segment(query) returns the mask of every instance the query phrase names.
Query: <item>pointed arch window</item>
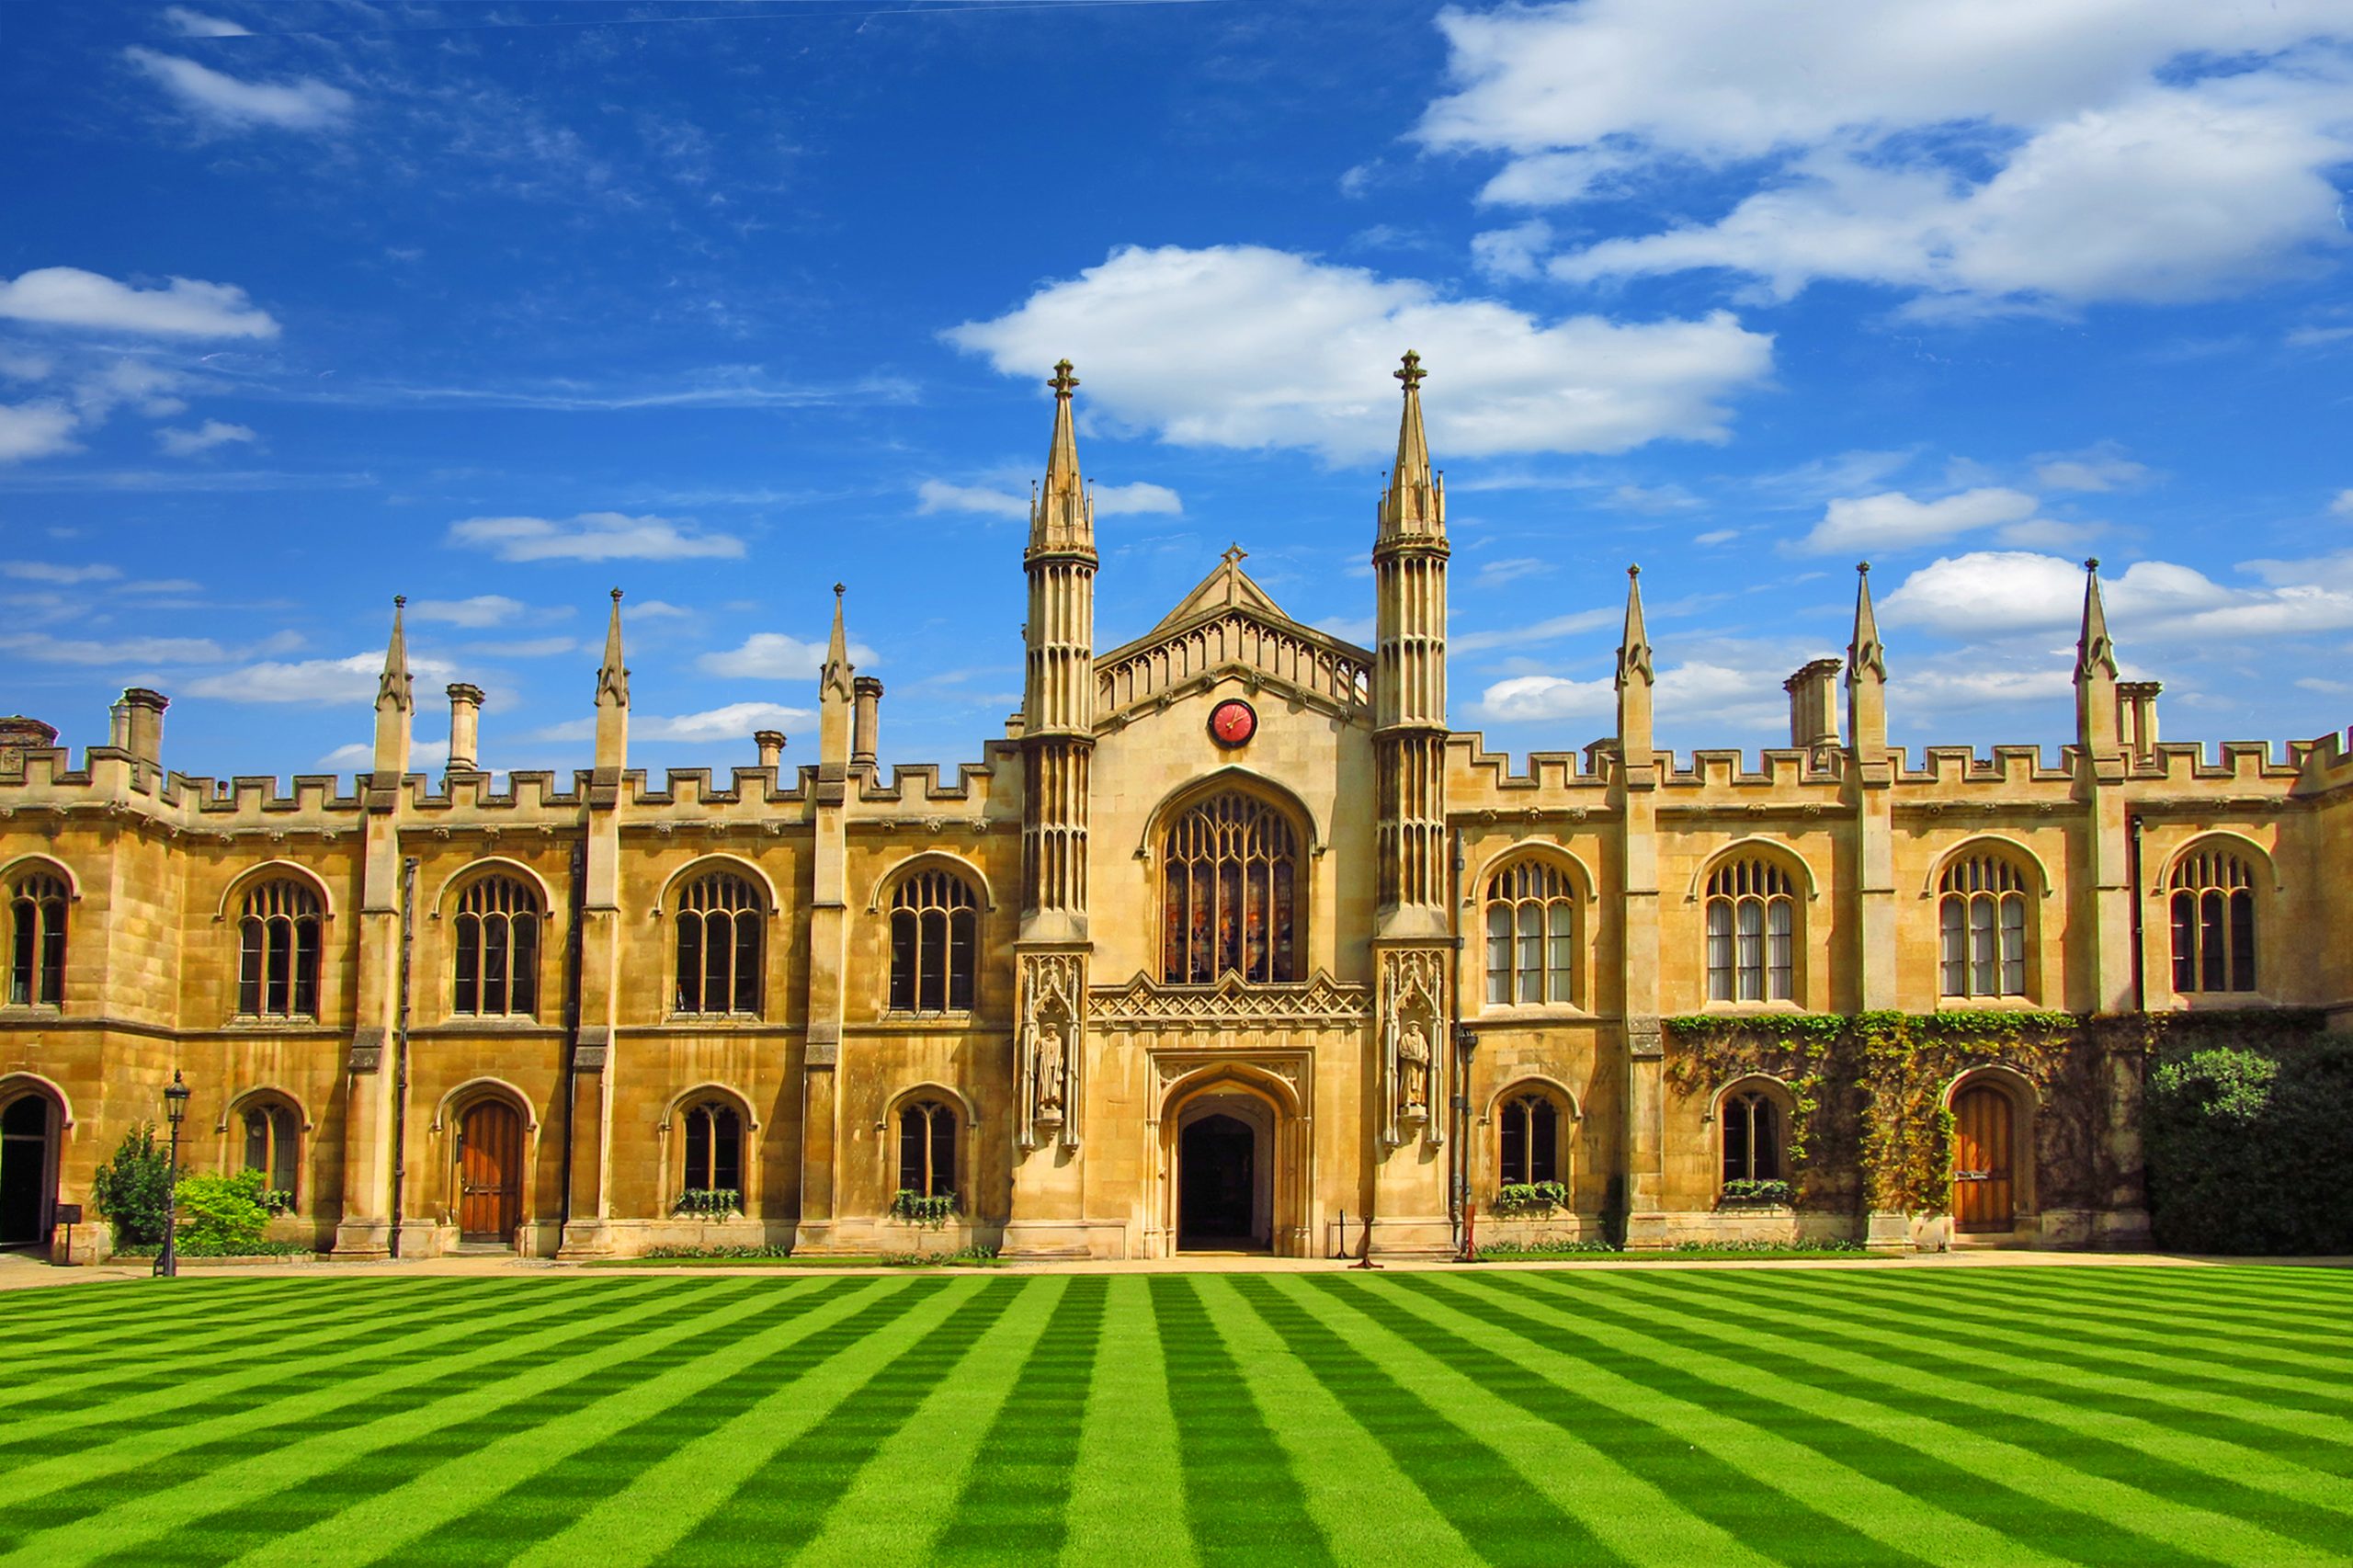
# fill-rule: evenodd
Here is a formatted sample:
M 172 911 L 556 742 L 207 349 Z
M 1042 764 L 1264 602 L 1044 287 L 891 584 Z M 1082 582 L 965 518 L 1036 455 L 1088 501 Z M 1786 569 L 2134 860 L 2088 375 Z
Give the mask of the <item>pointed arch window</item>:
M 1532 858 L 1511 862 L 1498 870 L 1489 883 L 1485 915 L 1487 1003 L 1491 1005 L 1575 1003 L 1576 892 L 1569 876 L 1552 862 Z
M 1793 999 L 1797 912 L 1790 876 L 1779 864 L 1758 855 L 1723 862 L 1709 876 L 1706 898 L 1706 969 L 1710 1002 L 1785 1001 Z
M 537 891 L 518 877 L 493 874 L 475 881 L 461 892 L 454 925 L 453 1012 L 459 1015 L 529 1018 L 536 1016 L 542 912 Z
M 1725 1097 L 1722 1111 L 1723 1182 L 1786 1180 L 1783 1153 L 1785 1140 L 1781 1105 L 1771 1096 L 1760 1090 L 1732 1093 Z
M 1987 852 L 1953 861 L 1945 869 L 1940 884 L 1940 992 L 1953 997 L 2023 996 L 2027 991 L 2028 903 L 2026 877 L 2007 857 Z
M 1564 1180 L 1560 1155 L 1562 1110 L 1554 1096 L 1540 1090 L 1511 1095 L 1501 1106 L 1497 1133 L 1498 1181 L 1506 1187 Z
M 278 1195 L 275 1207 L 290 1212 L 301 1200 L 300 1162 L 301 1118 L 290 1105 L 271 1098 L 248 1104 L 242 1112 L 243 1169 L 262 1176 L 266 1187 Z
M 892 951 L 888 1004 L 892 1012 L 967 1012 L 972 1009 L 978 924 L 978 900 L 971 884 L 950 870 L 928 869 L 903 878 L 895 891 L 890 920 Z
M 9 891 L 8 912 L 10 969 L 6 1001 L 15 1006 L 60 1006 L 63 1001 L 66 948 L 68 889 L 63 878 L 47 870 L 35 870 L 17 877 Z
M 2195 848 L 2177 861 L 2170 877 L 2174 990 L 2182 994 L 2250 992 L 2256 989 L 2256 939 L 2253 878 L 2246 859 L 2224 848 Z
M 730 1194 L 733 1207 L 741 1208 L 743 1188 L 743 1121 L 740 1112 L 724 1101 L 715 1100 L 697 1105 L 686 1113 L 684 1123 L 684 1151 L 680 1187 L 681 1193 Z
M 691 880 L 680 890 L 676 922 L 676 976 L 674 1011 L 681 1015 L 756 1015 L 760 1008 L 766 906 L 749 879 L 733 871 L 714 870 Z
M 1173 983 L 1213 983 L 1230 971 L 1247 982 L 1290 982 L 1298 979 L 1300 950 L 1298 835 L 1290 820 L 1268 803 L 1238 790 L 1214 795 L 1184 812 L 1168 828 L 1164 844 L 1164 980 Z
M 240 918 L 240 971 L 237 1012 L 240 1017 L 286 1020 L 317 1017 L 324 910 L 317 892 L 305 882 L 288 877 L 263 881 L 247 892 Z
M 956 1142 L 957 1119 L 954 1110 L 943 1102 L 924 1098 L 903 1107 L 899 1119 L 899 1190 L 919 1199 L 955 1196 L 957 1176 Z

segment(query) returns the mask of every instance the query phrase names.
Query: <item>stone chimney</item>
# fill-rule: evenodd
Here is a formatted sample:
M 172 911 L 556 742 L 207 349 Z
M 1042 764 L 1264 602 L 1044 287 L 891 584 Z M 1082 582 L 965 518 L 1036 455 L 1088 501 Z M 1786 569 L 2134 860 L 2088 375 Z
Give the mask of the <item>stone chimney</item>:
M 164 714 L 169 704 L 168 698 L 150 688 L 127 688 L 114 710 L 116 744 L 141 763 L 159 767 Z
M 469 683 L 454 683 L 445 688 L 450 704 L 450 728 L 447 771 L 451 774 L 479 772 L 479 730 L 480 710 L 485 695 L 481 688 Z
M 784 733 L 773 730 L 763 730 L 755 733 L 754 739 L 758 750 L 759 766 L 765 769 L 775 770 L 780 767 L 781 755 L 788 743 L 788 737 Z
M 55 728 L 40 720 L 21 715 L 0 716 L 0 776 L 14 776 L 22 773 L 24 756 L 27 752 L 54 748 L 58 733 Z
M 2156 699 L 2162 690 L 2162 683 L 2155 681 L 2132 681 L 2117 683 L 2119 737 L 2123 751 L 2137 762 L 2153 763 L 2159 737 Z
M 1790 700 L 1790 745 L 1811 751 L 1838 747 L 1839 739 L 1836 708 L 1836 682 L 1842 662 L 1834 658 L 1821 658 L 1804 665 L 1783 684 Z
M 854 708 L 850 760 L 853 766 L 876 767 L 878 753 L 879 705 L 884 690 L 883 683 L 877 677 L 858 676 L 853 682 Z

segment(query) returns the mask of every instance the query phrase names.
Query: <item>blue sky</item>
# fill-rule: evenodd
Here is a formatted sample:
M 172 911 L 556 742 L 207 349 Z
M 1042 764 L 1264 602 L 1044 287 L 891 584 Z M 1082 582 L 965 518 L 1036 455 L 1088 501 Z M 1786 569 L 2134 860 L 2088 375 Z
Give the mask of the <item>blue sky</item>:
M 2062 741 L 2082 557 L 2100 555 L 2126 675 L 2163 680 L 2168 738 L 2305 738 L 2353 719 L 2353 299 L 2346 290 L 2353 159 L 2353 4 L 2203 0 L 1973 0 L 1970 5 L 1597 0 L 1541 8 L 1343 4 L 317 4 L 15 5 L 0 18 L 0 701 L 91 744 L 125 684 L 169 693 L 166 760 L 192 773 L 351 771 L 360 758 L 392 594 L 410 596 L 422 767 L 437 761 L 449 680 L 484 686 L 483 762 L 495 768 L 585 767 L 605 590 L 625 587 L 638 764 L 748 765 L 751 730 L 779 726 L 812 760 L 815 662 L 840 579 L 862 670 L 883 678 L 885 761 L 972 761 L 1019 698 L 1021 498 L 1045 458 L 1052 360 L 1078 362 L 1083 463 L 1098 488 L 1098 646 L 1138 636 L 1235 540 L 1260 581 L 1299 618 L 1369 641 L 1371 514 L 1395 425 L 1394 358 L 1416 347 L 1454 530 L 1452 716 L 1514 752 L 1576 747 L 1604 733 L 1624 564 L 1640 560 L 1659 663 L 1662 745 L 1778 744 L 1790 671 L 1846 643 L 1856 560 L 1870 558 L 1890 652 L 1893 737 L 1909 744 Z

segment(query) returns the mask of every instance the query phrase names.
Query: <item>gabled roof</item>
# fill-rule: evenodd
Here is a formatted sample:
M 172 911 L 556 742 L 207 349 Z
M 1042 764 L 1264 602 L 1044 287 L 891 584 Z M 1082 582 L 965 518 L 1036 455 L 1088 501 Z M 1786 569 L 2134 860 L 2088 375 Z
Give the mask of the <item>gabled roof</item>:
M 1097 725 L 1120 726 L 1133 710 L 1214 683 L 1229 671 L 1241 671 L 1249 681 L 1287 687 L 1309 704 L 1345 717 L 1357 717 L 1370 707 L 1372 653 L 1292 619 L 1240 566 L 1243 552 L 1236 547 L 1226 551 L 1220 564 L 1144 636 L 1096 657 Z
M 1239 562 L 1246 554 L 1235 545 L 1223 553 L 1220 565 L 1210 573 L 1154 628 L 1154 634 L 1165 631 L 1208 612 L 1245 606 L 1260 615 L 1282 622 L 1295 624 L 1265 590 L 1242 569 Z

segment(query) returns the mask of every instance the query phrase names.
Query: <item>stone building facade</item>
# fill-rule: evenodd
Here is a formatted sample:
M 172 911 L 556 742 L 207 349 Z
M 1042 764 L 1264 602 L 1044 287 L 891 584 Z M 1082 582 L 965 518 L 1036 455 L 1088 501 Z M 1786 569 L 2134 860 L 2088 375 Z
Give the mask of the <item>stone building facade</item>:
M 972 767 L 879 766 L 881 684 L 853 672 L 837 592 L 814 764 L 786 769 L 781 734 L 757 735 L 758 766 L 649 776 L 628 766 L 629 687 L 619 591 L 595 687 L 596 766 L 571 778 L 480 768 L 477 687 L 450 686 L 452 748 L 439 779 L 410 769 L 415 700 L 397 608 L 377 701 L 374 766 L 356 778 L 188 778 L 163 766 L 163 696 L 134 688 L 77 768 L 46 723 L 0 720 L 0 869 L 10 968 L 0 1003 L 0 1244 L 63 1246 L 57 1205 L 87 1201 L 94 1169 L 184 1074 L 191 1169 L 260 1169 L 289 1206 L 278 1228 L 347 1258 L 489 1246 L 576 1258 L 678 1244 L 765 1244 L 840 1254 L 984 1244 L 1028 1256 L 1152 1257 L 1190 1249 L 1436 1253 L 1457 1245 L 1468 1207 L 1486 1237 L 1853 1237 L 1880 1244 L 2125 1243 L 2144 1235 L 2134 1052 L 2086 1042 L 2090 1098 L 2047 1102 L 2037 1074 L 1991 1046 L 1938 1085 L 1951 1119 L 1952 1200 L 1876 1213 L 1865 1195 L 1791 1209 L 1793 1085 L 1759 1064 L 1693 1074 L 1666 1020 L 1989 1008 L 2099 1014 L 2348 1005 L 2345 854 L 2353 768 L 2338 736 L 2287 748 L 2159 743 L 2154 685 L 2120 682 L 2095 573 L 2086 580 L 2073 746 L 1898 749 L 1886 742 L 1887 669 L 1864 569 L 1847 654 L 1791 676 L 1791 745 L 1761 755 L 1657 750 L 1640 581 L 1630 576 L 1612 737 L 1517 763 L 1448 722 L 1446 493 L 1426 449 L 1416 357 L 1406 356 L 1397 457 L 1375 513 L 1375 646 L 1361 648 L 1290 619 L 1230 552 L 1156 627 L 1098 650 L 1092 506 L 1078 466 L 1067 363 L 1023 562 L 1029 585 L 1024 706 Z

